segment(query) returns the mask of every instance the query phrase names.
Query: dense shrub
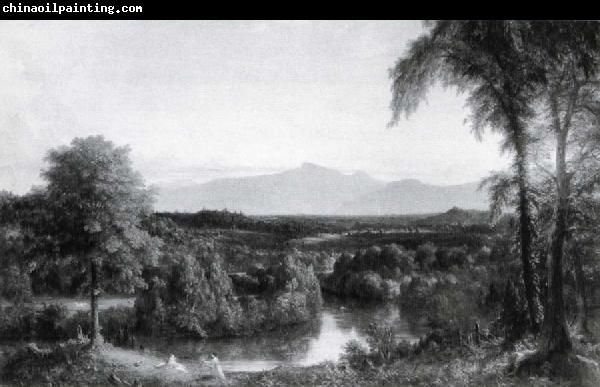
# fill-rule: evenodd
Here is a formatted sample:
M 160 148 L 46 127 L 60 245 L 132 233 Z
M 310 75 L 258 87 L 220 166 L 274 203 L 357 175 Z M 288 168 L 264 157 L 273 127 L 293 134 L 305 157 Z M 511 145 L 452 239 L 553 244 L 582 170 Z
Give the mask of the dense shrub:
M 93 370 L 97 365 L 97 360 L 93 352 L 88 349 L 84 343 L 71 341 L 54 344 L 49 346 L 30 343 L 11 354 L 2 372 L 3 382 L 7 382 L 11 385 L 44 385 L 49 384 L 84 385 L 106 385 L 106 376 L 100 371 L 97 376 L 81 370 Z
M 361 272 L 351 272 L 346 274 L 341 277 L 330 276 L 326 281 L 324 288 L 330 293 L 345 297 L 351 297 L 366 300 L 381 300 L 394 299 L 400 295 L 400 285 L 397 280 L 387 279 L 382 279 L 378 273 L 371 271 L 365 271 Z
M 29 301 L 31 294 L 31 286 L 30 273 L 34 265 L 28 265 L 28 260 L 26 256 L 33 247 L 26 245 L 30 238 L 26 229 L 24 229 L 17 224 L 0 224 L 0 299 L 8 300 L 14 303 L 21 303 Z M 5 217 L 9 215 L 5 208 L 8 204 L 5 200 L 9 201 L 16 200 L 4 197 L 5 192 L 0 192 L 0 217 Z
M 397 345 L 395 338 L 394 330 L 391 325 L 371 323 L 367 330 L 367 342 L 372 353 L 378 357 L 380 361 L 385 362 L 389 361 L 392 357 Z
M 436 258 L 436 247 L 432 243 L 428 242 L 419 246 L 416 251 L 415 256 L 415 263 L 417 263 L 421 271 L 429 270 L 435 262 Z
M 473 263 L 472 259 L 467 254 L 467 247 L 451 247 L 449 248 L 441 248 L 436 250 L 435 255 L 436 260 L 434 265 L 437 269 L 442 270 L 448 270 L 453 266 L 462 267 L 468 263 Z
M 346 283 L 345 290 L 346 294 L 354 297 L 366 299 L 377 299 L 381 300 L 384 299 L 382 280 L 378 273 L 370 271 L 366 271 L 352 274 Z
M 68 335 L 64 328 L 64 324 L 67 317 L 67 309 L 62 305 L 51 304 L 51 305 L 46 306 L 40 311 L 36 313 L 35 326 L 36 337 L 42 339 L 59 339 L 64 338 Z
M 287 249 L 281 254 L 279 254 L 277 261 L 271 263 L 277 263 L 282 262 L 285 257 L 291 257 L 303 263 L 308 266 L 312 264 L 314 271 L 325 271 L 325 272 L 333 270 L 337 255 L 331 252 L 319 251 L 314 251 L 310 250 L 302 251 L 296 248 Z
M 200 337 L 232 336 L 250 334 L 259 330 L 308 321 L 311 315 L 319 309 L 322 302 L 319 282 L 310 265 L 306 265 L 298 258 L 286 256 L 280 264 L 268 268 L 258 267 L 251 268 L 245 275 L 236 279 L 237 288 L 245 293 L 254 293 L 256 297 L 240 297 L 236 294 L 233 283 L 223 266 L 223 261 L 219 255 L 209 250 L 196 249 L 195 255 L 188 249 L 179 248 L 164 254 L 160 267 L 147 269 L 145 275 L 149 286 L 141 294 L 136 301 L 136 309 L 138 326 L 142 331 L 152 334 L 164 333 L 172 335 L 177 334 Z
M 240 297 L 239 301 L 241 305 L 243 313 L 243 327 L 244 331 L 240 333 L 248 334 L 275 327 L 268 324 L 274 319 L 270 315 L 272 311 L 267 301 L 253 296 L 248 296 L 246 297 Z
M 305 322 L 309 320 L 310 316 L 306 294 L 299 292 L 286 292 L 278 295 L 274 298 L 270 304 L 270 320 L 279 322 L 282 326 L 296 324 L 294 323 Z
M 404 282 L 401 288 L 402 295 L 399 299 L 400 305 L 405 312 L 410 314 L 432 328 L 468 327 L 472 327 L 476 320 L 484 314 L 482 307 L 486 284 L 476 277 L 477 274 L 469 271 L 455 271 L 450 273 L 442 272 L 436 272 L 429 274 L 422 274 L 411 277 L 410 281 Z
M 350 366 L 355 369 L 364 369 L 370 365 L 369 360 L 369 356 L 368 349 L 363 345 L 355 339 L 351 339 L 344 347 L 344 352 L 341 359 L 347 361 Z
M 202 337 L 206 336 L 209 328 L 215 331 L 222 329 L 229 324 L 227 307 L 235 307 L 233 288 L 231 281 L 221 266 L 221 261 L 219 255 L 214 255 L 211 263 L 203 252 L 197 251 L 196 256 L 177 251 L 172 254 L 166 254 L 163 258 L 162 264 L 160 268 L 146 270 L 148 288 L 143 291 L 136 301 L 136 308 L 140 329 L 150 333 L 158 333 L 164 329 L 173 330 L 177 332 Z
M 392 243 L 381 248 L 373 246 L 366 249 L 357 251 L 353 258 L 344 252 L 335 263 L 333 272 L 324 282 L 324 289 L 333 294 L 364 299 L 381 300 L 397 298 L 400 294 L 400 283 L 405 276 L 410 275 L 415 269 L 414 259 L 415 255 L 413 251 L 408 251 Z
M 381 248 L 377 246 L 372 246 L 367 249 L 359 250 L 355 255 L 350 265 L 350 269 L 355 272 L 368 271 L 372 271 L 377 272 L 382 278 L 393 278 L 399 274 L 412 272 L 413 268 L 414 254 L 395 244 L 390 244 Z
M 319 281 L 314 273 L 312 266 L 308 266 L 290 256 L 284 259 L 283 263 L 278 266 L 275 273 L 275 283 L 279 291 L 298 293 L 305 293 L 307 305 L 310 311 L 315 312 L 322 306 L 322 299 Z
M 343 253 L 336 261 L 333 267 L 334 273 L 334 275 L 339 276 L 337 277 L 342 276 L 350 271 L 351 271 L 352 266 L 351 268 L 353 258 L 351 255 L 347 253 Z
M 51 304 L 37 310 L 27 307 L 18 307 L 12 306 L 3 308 L 0 318 L 0 338 L 9 339 L 16 337 L 39 340 L 61 340 L 77 338 L 79 327 L 84 335 L 88 335 L 90 331 L 90 312 L 82 311 L 69 315 L 67 310 L 63 305 Z M 125 307 L 114 307 L 99 312 L 99 320 L 102 334 L 106 340 L 118 345 L 129 343 L 133 334 L 136 323 L 135 311 L 131 308 Z
M 0 266 L 0 299 L 9 300 L 14 303 L 21 303 L 30 301 L 32 294 L 31 280 L 28 272 L 17 265 Z M 2 265 L 2 261 L 0 259 L 0 265 Z
M 16 337 L 27 339 L 32 339 L 51 340 L 68 338 L 67 323 L 68 318 L 66 308 L 61 305 L 50 304 L 39 310 L 35 310 L 31 307 L 17 304 L 3 308 L 0 315 L 0 337 L 7 339 L 12 339 Z
M 7 339 L 22 338 L 27 339 L 36 337 L 36 317 L 35 312 L 33 309 L 22 304 L 17 304 L 1 308 L 0 313 L 0 338 Z
M 259 293 L 263 290 L 263 286 L 261 282 L 258 277 L 262 274 L 259 272 L 254 275 L 242 274 L 235 274 L 230 276 L 233 285 L 235 289 L 236 293 L 247 294 L 255 294 Z
M 469 290 L 459 286 L 454 286 L 449 284 L 437 286 L 436 292 L 431 297 L 429 303 L 430 312 L 428 317 L 430 326 L 439 328 L 454 327 L 473 327 L 477 319 L 477 308 L 476 299 L 473 299 Z
M 133 344 L 132 340 L 134 331 L 137 324 L 137 320 L 135 310 L 129 307 L 111 307 L 111 308 L 101 311 L 99 315 L 100 324 L 101 328 L 101 332 L 106 340 L 117 345 L 129 345 Z
M 389 275 L 392 273 L 396 274 L 396 270 L 397 268 L 401 274 L 410 274 L 414 269 L 414 253 L 399 247 L 395 244 L 394 244 L 384 246 L 380 253 L 379 262 L 381 266 L 381 270 Z
M 350 366 L 356 369 L 363 369 L 371 366 L 375 364 L 379 365 L 393 362 L 398 359 L 403 358 L 413 353 L 415 349 L 413 345 L 404 341 L 397 340 L 392 325 L 386 324 L 370 323 L 367 332 L 367 341 L 368 349 L 364 347 L 361 343 L 355 340 L 351 340 L 346 344 L 344 354 L 342 358 L 348 362 Z

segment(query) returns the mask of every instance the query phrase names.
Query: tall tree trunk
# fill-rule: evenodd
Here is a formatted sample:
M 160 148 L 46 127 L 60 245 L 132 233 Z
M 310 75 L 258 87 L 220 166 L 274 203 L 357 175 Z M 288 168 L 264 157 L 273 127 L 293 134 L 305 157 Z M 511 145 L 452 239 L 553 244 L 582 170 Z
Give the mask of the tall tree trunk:
M 519 194 L 519 205 L 520 241 L 522 269 L 524 285 L 531 330 L 534 332 L 539 332 L 537 305 L 537 291 L 534 279 L 534 273 L 531 255 L 532 234 L 531 223 L 530 209 L 528 193 L 528 179 L 527 162 L 526 141 L 524 137 L 524 132 L 519 124 L 513 124 L 513 130 L 515 133 L 515 139 L 516 163 Z
M 579 333 L 585 334 L 589 333 L 588 322 L 588 314 L 587 293 L 585 283 L 585 278 L 583 269 L 582 252 L 579 248 L 576 248 L 574 252 L 574 260 L 577 297 L 577 320 Z
M 569 184 L 566 169 L 566 162 L 567 130 L 562 128 L 557 120 L 558 126 L 556 134 L 557 140 L 556 163 L 556 179 L 557 191 L 555 213 L 556 219 L 551 241 L 551 257 L 548 275 L 548 293 L 544 323 L 544 349 L 547 354 L 558 353 L 563 353 L 570 350 L 572 346 L 566 322 L 563 294 L 563 257 L 564 243 L 567 235 L 568 217 Z
M 91 289 L 90 293 L 91 297 L 90 301 L 91 309 L 91 346 L 102 344 L 103 339 L 100 333 L 98 302 L 99 293 L 97 273 L 97 264 L 93 256 L 90 261 L 91 283 L 90 287 Z

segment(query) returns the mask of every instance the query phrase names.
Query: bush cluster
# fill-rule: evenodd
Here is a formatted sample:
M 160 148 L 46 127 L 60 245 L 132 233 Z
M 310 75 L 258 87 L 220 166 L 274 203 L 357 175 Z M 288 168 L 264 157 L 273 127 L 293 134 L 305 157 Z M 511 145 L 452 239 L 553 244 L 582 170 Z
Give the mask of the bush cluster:
M 146 272 L 148 288 L 142 292 L 136 301 L 137 320 L 142 331 L 152 334 L 165 333 L 171 335 L 186 335 L 200 337 L 238 336 L 252 333 L 258 331 L 307 321 L 320 307 L 322 303 L 319 283 L 311 267 L 290 256 L 287 257 L 278 265 L 267 268 L 257 268 L 246 276 L 236 278 L 236 285 L 238 289 L 252 290 L 251 295 L 237 295 L 234 284 L 223 267 L 221 259 L 218 254 L 203 255 L 197 252 L 196 256 L 187 254 L 174 254 L 163 257 L 162 266 Z
M 357 369 L 363 369 L 375 365 L 388 364 L 405 357 L 414 352 L 416 347 L 408 342 L 402 340 L 398 340 L 395 336 L 393 327 L 388 324 L 371 323 L 367 330 L 367 344 L 368 348 L 356 340 L 352 340 L 347 343 L 344 352 L 343 359 L 348 362 L 351 367 Z
M 414 252 L 406 250 L 392 243 L 382 248 L 375 246 L 357 252 L 353 257 L 348 254 L 342 254 L 334 265 L 333 272 L 326 280 L 324 286 L 328 292 L 342 296 L 352 297 L 370 300 L 383 300 L 397 298 L 400 294 L 400 285 L 399 280 L 405 275 L 411 274 L 415 268 L 414 261 Z
M 7 339 L 18 337 L 29 340 L 64 340 L 77 338 L 78 326 L 84 335 L 89 335 L 90 329 L 90 317 L 89 312 L 78 312 L 70 315 L 64 305 L 54 304 L 49 304 L 38 310 L 26 305 L 15 305 L 5 306 L 0 312 L 0 338 Z M 136 317 L 134 311 L 127 307 L 113 307 L 99 312 L 99 321 L 101 328 L 101 332 L 106 340 L 119 345 L 127 343 L 131 337 L 136 323 Z

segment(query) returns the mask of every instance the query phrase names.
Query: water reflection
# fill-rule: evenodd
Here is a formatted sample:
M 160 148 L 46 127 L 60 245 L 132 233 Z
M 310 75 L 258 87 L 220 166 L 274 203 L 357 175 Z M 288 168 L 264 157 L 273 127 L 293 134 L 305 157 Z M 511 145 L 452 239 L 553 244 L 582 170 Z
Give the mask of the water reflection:
M 354 326 L 350 326 L 346 323 L 344 316 L 334 314 L 329 310 L 323 310 L 320 316 L 321 325 L 320 330 L 315 337 L 309 337 L 309 345 L 303 359 L 293 362 L 303 366 L 315 364 L 328 360 L 333 361 L 337 361 L 344 350 L 344 346 L 351 340 L 356 340 L 366 345 L 366 339 L 359 334 Z
M 194 363 L 206 359 L 210 353 L 216 352 L 225 371 L 256 371 L 272 369 L 280 365 L 312 365 L 328 360 L 337 361 L 344 350 L 345 345 L 353 339 L 366 345 L 366 331 L 370 322 L 386 322 L 393 325 L 398 339 L 416 340 L 418 332 L 401 315 L 398 307 L 391 305 L 376 305 L 344 304 L 334 300 L 328 300 L 315 320 L 311 323 L 280 330 L 262 333 L 251 337 L 207 340 L 176 339 L 172 340 L 152 339 L 145 339 L 144 346 L 158 356 L 166 357 L 173 352 L 178 358 Z

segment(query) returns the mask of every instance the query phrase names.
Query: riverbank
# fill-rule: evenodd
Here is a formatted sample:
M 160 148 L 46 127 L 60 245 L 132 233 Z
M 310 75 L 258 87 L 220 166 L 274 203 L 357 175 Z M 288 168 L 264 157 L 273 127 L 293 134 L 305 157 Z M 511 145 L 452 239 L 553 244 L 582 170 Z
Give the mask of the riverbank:
M 11 348 L 4 347 L 2 361 L 3 368 L 0 380 L 0 385 L 76 385 L 80 386 L 131 385 L 167 386 L 174 385 L 217 385 L 218 381 L 212 376 L 211 369 L 207 361 L 176 360 L 177 367 L 164 364 L 169 360 L 145 352 L 120 348 L 105 343 L 91 351 L 87 343 L 78 343 L 71 341 L 50 345 L 27 344 Z
M 391 363 L 377 366 L 367 362 L 359 367 L 351 367 L 347 361 L 328 362 L 306 367 L 282 366 L 269 371 L 226 373 L 229 385 L 244 386 L 328 386 L 332 385 L 357 386 L 372 386 L 387 385 L 410 386 L 574 386 L 585 385 L 585 380 L 552 378 L 550 368 L 547 375 L 525 376 L 518 377 L 513 375 L 511 366 L 518 354 L 527 353 L 528 347 L 520 343 L 516 350 L 502 351 L 496 343 L 481 346 L 448 350 L 428 350 L 399 359 Z M 55 349 L 52 355 L 37 355 L 27 351 L 27 357 L 11 363 L 9 373 L 3 375 L 2 383 L 34 385 L 53 383 L 87 386 L 103 385 L 186 386 L 211 386 L 220 384 L 212 375 L 208 364 L 201 361 L 177 360 L 187 372 L 168 367 L 155 367 L 166 360 L 138 351 L 123 349 L 105 345 L 95 351 L 86 351 L 72 343 L 61 350 Z M 597 356 L 597 348 L 588 346 L 577 350 L 588 356 Z M 66 355 L 69 361 L 58 361 Z M 40 346 L 42 353 L 47 349 Z

